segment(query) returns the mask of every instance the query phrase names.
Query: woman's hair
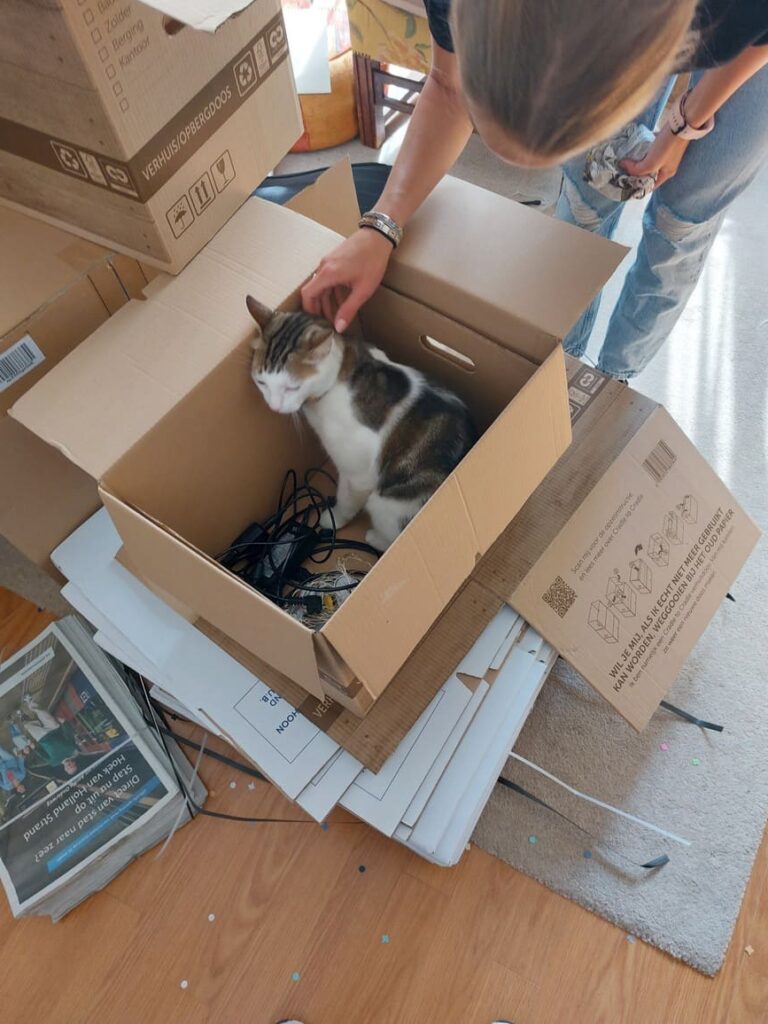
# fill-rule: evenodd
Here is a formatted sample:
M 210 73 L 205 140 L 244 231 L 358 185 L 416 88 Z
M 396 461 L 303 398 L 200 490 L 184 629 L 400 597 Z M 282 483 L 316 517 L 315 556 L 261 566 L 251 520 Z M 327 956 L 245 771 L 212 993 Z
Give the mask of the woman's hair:
M 581 149 L 609 137 L 648 105 L 684 49 L 699 0 L 453 0 L 452 25 L 464 91 L 472 102 L 487 114 L 526 151 L 552 158 Z

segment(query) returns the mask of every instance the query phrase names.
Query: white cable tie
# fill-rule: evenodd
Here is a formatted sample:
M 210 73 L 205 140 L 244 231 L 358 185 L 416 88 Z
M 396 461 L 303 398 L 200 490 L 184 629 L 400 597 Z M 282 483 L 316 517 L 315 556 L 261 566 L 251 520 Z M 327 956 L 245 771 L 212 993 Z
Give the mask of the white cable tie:
M 577 797 L 608 811 L 651 830 L 662 836 L 687 847 L 692 845 L 690 841 L 631 814 L 584 793 L 574 788 L 544 769 L 536 765 L 513 751 L 509 751 L 509 756 L 515 759 L 558 785 Z

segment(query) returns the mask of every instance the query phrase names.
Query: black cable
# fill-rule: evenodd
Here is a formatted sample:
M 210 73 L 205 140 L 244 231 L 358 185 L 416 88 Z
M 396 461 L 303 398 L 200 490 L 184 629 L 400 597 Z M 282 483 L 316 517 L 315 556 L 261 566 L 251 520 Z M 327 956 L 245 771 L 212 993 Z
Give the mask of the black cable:
M 202 750 L 203 755 L 235 769 L 260 781 L 269 781 L 260 771 L 245 764 L 211 749 L 204 747 L 199 743 L 170 728 L 167 724 L 158 725 L 148 716 L 142 713 L 145 722 L 156 730 L 173 739 L 177 744 L 189 747 L 199 752 Z M 165 713 L 157 708 L 163 721 L 166 721 Z M 171 715 L 174 719 L 179 716 Z M 157 707 L 156 701 L 152 702 Z
M 333 520 L 333 507 L 328 497 L 308 482 L 314 475 L 322 475 L 335 486 L 336 480 L 324 470 L 316 468 L 306 471 L 304 485 L 298 485 L 298 479 L 294 470 L 288 470 L 283 481 L 277 510 L 262 524 L 252 524 L 244 533 L 255 525 L 260 526 L 264 533 L 292 525 L 298 520 L 316 530 L 323 512 L 328 509 Z M 279 537 L 275 539 L 239 542 L 239 538 L 216 558 L 221 562 L 232 552 L 239 548 L 258 547 L 274 547 L 292 543 L 291 539 L 286 540 Z M 380 554 L 369 545 L 359 542 L 350 541 L 349 543 L 375 554 Z M 314 524 L 306 524 L 307 514 L 310 510 L 316 512 L 317 518 Z M 283 516 L 293 506 L 293 515 L 283 524 Z M 299 508 L 299 502 L 305 498 L 309 503 L 302 512 Z M 337 540 L 334 525 L 330 550 Z M 289 481 L 293 481 L 293 488 L 286 496 L 286 489 Z
M 178 735 L 168 726 L 162 709 L 156 707 L 149 694 L 145 677 L 126 666 L 126 671 L 141 687 L 145 705 L 150 710 L 151 720 L 142 712 L 142 717 L 156 733 L 166 753 L 180 790 L 191 813 L 223 820 L 237 821 L 243 823 L 293 823 L 309 825 L 316 825 L 315 820 L 240 816 L 209 810 L 198 804 L 190 792 L 169 749 L 166 736 L 170 736 L 176 741 L 195 748 L 200 752 L 229 764 L 238 769 L 268 782 L 261 773 L 234 760 L 207 750 L 201 745 Z M 362 821 L 337 823 L 360 825 Z M 158 714 L 163 721 L 163 726 L 158 720 Z
M 650 860 L 640 864 L 616 850 L 609 844 L 601 840 L 575 821 L 553 806 L 516 783 L 500 775 L 497 780 L 498 784 L 517 793 L 533 803 L 542 807 L 564 820 L 593 841 L 592 845 L 598 848 L 603 847 L 615 856 L 632 864 L 648 870 L 661 868 L 671 861 L 667 854 L 658 855 Z
M 711 731 L 720 732 L 724 732 L 724 726 L 701 719 L 682 709 L 662 699 L 660 706 L 690 723 Z
M 319 476 L 335 486 L 336 480 L 321 467 L 307 470 L 301 483 L 295 470 L 289 470 L 284 477 L 275 511 L 264 521 L 250 524 L 217 559 L 227 569 L 280 606 L 306 606 L 310 614 L 319 615 L 322 609 L 310 603 L 323 595 L 348 592 L 360 583 L 365 572 L 345 572 L 345 582 L 335 585 L 328 582 L 329 572 L 311 573 L 305 566 L 306 561 L 320 566 L 328 563 L 334 553 L 345 550 L 361 552 L 379 558 L 380 552 L 367 543 L 338 537 L 331 501 L 315 484 Z M 331 529 L 324 529 L 319 525 L 324 511 L 330 512 Z M 276 556 L 279 548 L 287 549 L 278 563 Z

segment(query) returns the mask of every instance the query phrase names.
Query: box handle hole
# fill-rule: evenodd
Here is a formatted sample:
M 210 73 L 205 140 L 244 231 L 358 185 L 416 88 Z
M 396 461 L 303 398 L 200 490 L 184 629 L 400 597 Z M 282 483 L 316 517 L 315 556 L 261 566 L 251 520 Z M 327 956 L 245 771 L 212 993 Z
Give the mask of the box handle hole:
M 427 335 L 421 335 L 420 339 L 423 346 L 429 351 L 453 364 L 466 372 L 474 372 L 476 368 L 474 361 L 469 357 L 444 343 Z
M 162 25 L 165 32 L 168 36 L 175 36 L 187 27 L 185 24 L 177 19 L 164 15 L 162 21 Z

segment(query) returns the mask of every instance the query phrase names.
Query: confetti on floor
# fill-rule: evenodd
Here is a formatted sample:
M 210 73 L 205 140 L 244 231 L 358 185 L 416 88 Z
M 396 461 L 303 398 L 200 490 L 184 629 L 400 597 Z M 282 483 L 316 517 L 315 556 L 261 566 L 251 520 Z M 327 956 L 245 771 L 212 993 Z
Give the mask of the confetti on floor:
M 583 854 L 584 858 L 587 859 L 591 859 L 592 857 L 592 851 L 590 850 L 585 850 Z
M 626 937 L 628 942 L 631 943 L 635 943 L 636 939 L 634 935 L 628 934 Z
M 365 865 L 359 865 L 358 868 L 359 873 L 365 873 L 366 869 Z
M 251 790 L 255 790 L 256 786 L 255 782 L 250 782 L 248 785 L 248 789 Z
M 381 943 L 384 944 L 388 944 L 390 940 L 390 938 L 388 934 L 383 934 L 381 937 Z
M 747 945 L 744 950 L 747 955 L 751 957 L 754 953 L 754 949 L 751 945 Z
M 230 790 L 231 789 L 235 789 L 237 787 L 237 783 L 235 781 L 231 781 L 229 785 Z
M 189 982 L 185 979 L 180 982 L 180 988 L 184 990 L 188 988 Z
M 296 972 L 292 972 L 291 979 L 294 983 L 299 981 L 301 976 L 299 972 L 295 971 Z
M 700 759 L 696 757 L 692 758 L 691 763 L 692 765 L 696 766 L 700 765 Z
M 664 751 L 665 752 L 669 750 L 668 744 L 664 743 L 660 743 L 660 750 Z
M 528 843 L 532 845 L 535 845 L 538 841 L 538 840 L 537 836 L 533 835 L 529 835 L 528 839 Z
M 214 922 L 216 917 L 217 916 L 213 913 L 209 913 L 207 918 L 209 922 Z

